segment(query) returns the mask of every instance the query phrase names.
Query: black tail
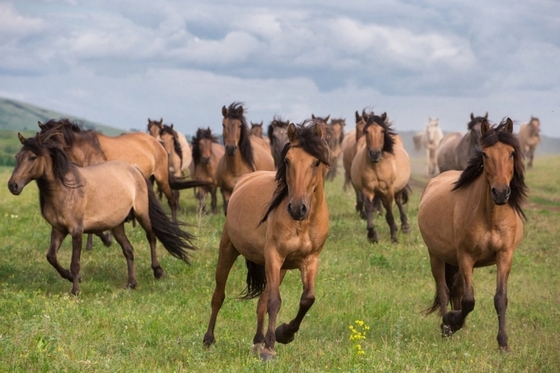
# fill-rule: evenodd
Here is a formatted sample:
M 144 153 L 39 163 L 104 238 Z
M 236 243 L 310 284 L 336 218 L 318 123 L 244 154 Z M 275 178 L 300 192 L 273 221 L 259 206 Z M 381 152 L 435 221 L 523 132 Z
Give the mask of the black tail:
M 248 270 L 247 275 L 246 281 L 247 285 L 246 289 L 240 294 L 240 298 L 246 300 L 255 298 L 261 295 L 265 288 L 266 284 L 266 279 L 265 270 L 264 266 L 251 261 L 246 258 L 246 265 Z
M 445 279 L 447 287 L 449 290 L 449 301 L 453 309 L 453 299 L 455 294 L 454 291 L 454 285 L 453 287 L 455 277 L 459 271 L 459 267 L 446 263 L 445 264 Z M 440 300 L 436 290 L 436 294 L 432 306 L 425 311 L 426 315 L 430 314 L 438 310 L 442 311 L 440 305 Z
M 187 189 L 197 187 L 207 187 L 211 186 L 211 182 L 196 180 L 187 180 L 183 178 L 179 178 L 172 176 L 169 177 L 169 182 L 171 189 L 178 190 Z
M 189 263 L 189 252 L 186 250 L 197 250 L 196 246 L 192 242 L 194 236 L 189 233 L 184 231 L 179 227 L 179 223 L 173 222 L 167 215 L 163 209 L 150 185 L 147 179 L 149 198 L 149 216 L 153 230 L 157 238 L 171 255 L 188 263 Z
M 412 189 L 408 183 L 402 191 L 402 200 L 403 206 L 405 203 L 406 205 L 409 200 L 409 195 L 412 194 Z

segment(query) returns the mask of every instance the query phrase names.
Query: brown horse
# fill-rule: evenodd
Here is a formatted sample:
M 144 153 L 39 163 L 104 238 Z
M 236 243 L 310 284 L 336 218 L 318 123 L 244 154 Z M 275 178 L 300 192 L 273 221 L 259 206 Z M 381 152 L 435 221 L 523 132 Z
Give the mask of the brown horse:
M 147 130 L 150 135 L 158 140 L 160 140 L 160 133 L 163 127 L 163 120 L 161 117 L 160 121 L 152 120 L 149 117 L 148 120 Z
M 527 167 L 532 168 L 535 149 L 540 142 L 540 120 L 536 117 L 531 117 L 531 120 L 527 123 L 521 125 L 518 136 L 525 158 L 527 161 Z
M 373 225 L 374 198 L 379 197 L 386 211 L 386 220 L 390 228 L 392 242 L 397 242 L 397 229 L 392 210 L 393 199 L 399 208 L 402 232 L 409 233 L 410 227 L 403 206 L 408 200 L 409 188 L 408 184 L 411 171 L 409 157 L 400 138 L 392 128 L 387 120 L 387 116 L 384 112 L 381 116 L 371 114 L 364 128 L 364 142 L 357 151 L 352 163 L 351 172 L 351 178 L 353 186 L 363 197 L 367 222 L 368 240 L 377 243 L 379 236 Z
M 192 140 L 192 150 L 193 166 L 191 172 L 192 179 L 197 180 L 206 181 L 210 184 L 206 187 L 198 188 L 196 195 L 199 202 L 198 212 L 205 212 L 205 204 L 206 194 L 210 192 L 211 198 L 211 205 L 212 213 L 217 214 L 217 190 L 218 186 L 217 177 L 217 166 L 225 151 L 223 145 L 219 144 L 217 136 L 213 135 L 209 127 L 206 129 L 199 128 Z
M 212 298 L 212 311 L 207 331 L 202 341 L 208 346 L 215 342 L 214 332 L 217 316 L 225 298 L 225 291 L 228 275 L 237 257 L 241 254 L 245 257 L 248 269 L 245 299 L 260 296 L 257 307 L 257 329 L 253 339 L 254 349 L 264 361 L 275 357 L 274 342 L 287 343 L 292 341 L 305 315 L 315 301 L 314 287 L 319 255 L 327 238 L 329 219 L 326 197 L 324 191 L 324 177 L 328 167 L 329 155 L 328 145 L 324 140 L 321 126 L 314 124 L 297 126 L 290 124 L 288 128 L 289 141 L 283 151 L 283 159 L 277 172 L 258 171 L 241 177 L 232 194 L 222 234 L 216 271 L 216 285 Z M 277 318 L 281 305 L 279 287 L 288 269 L 300 269 L 303 287 L 297 316 L 289 323 L 284 323 L 275 329 Z M 268 329 L 264 335 L 264 320 L 268 312 Z
M 274 116 L 273 120 L 272 120 L 267 129 L 267 133 L 271 149 L 272 155 L 274 159 L 275 167 L 278 168 L 281 161 L 282 161 L 281 156 L 284 145 L 289 141 L 287 134 L 287 128 L 290 123 L 291 122 L 283 120 L 280 116 Z
M 331 166 L 327 172 L 326 179 L 330 181 L 333 181 L 337 174 L 339 160 L 342 154 L 342 144 L 345 134 L 344 136 L 345 119 L 341 118 L 333 118 L 328 125 L 328 138 L 330 153 L 330 162 Z
M 262 138 L 264 138 L 263 135 L 263 121 L 262 121 L 259 123 L 251 122 L 251 127 L 250 129 L 251 135 Z
M 480 136 L 480 125 L 483 120 L 487 120 L 488 116 L 488 111 L 484 117 L 475 117 L 471 112 L 471 120 L 467 126 L 468 130 L 466 134 L 455 132 L 447 134 L 441 139 L 437 152 L 437 161 L 440 173 L 450 170 L 461 170 L 465 169 L 469 159 L 476 151 L 478 144 L 478 140 Z
M 509 347 L 506 329 L 507 283 L 513 259 L 514 250 L 522 239 L 524 214 L 521 207 L 528 190 L 525 184 L 522 149 L 516 136 L 512 134 L 514 123 L 508 118 L 498 126 L 492 128 L 485 119 L 481 125 L 480 149 L 470 159 L 467 167 L 463 172 L 451 171 L 443 173 L 430 180 L 423 191 L 419 207 L 418 222 L 421 233 L 429 252 L 432 272 L 436 285 L 436 296 L 428 314 L 440 309 L 443 321 L 441 328 L 443 335 L 448 336 L 462 328 L 468 314 L 475 308 L 472 277 L 474 268 L 497 264 L 497 283 L 494 305 L 498 314 L 499 330 L 497 338 L 500 349 L 507 351 Z M 452 307 L 452 311 L 447 311 L 448 302 Z
M 145 231 L 152 253 L 152 269 L 156 278 L 160 278 L 164 273 L 156 257 L 156 237 L 160 240 L 170 254 L 188 263 L 188 250 L 195 250 L 191 241 L 193 237 L 188 233 L 183 231 L 167 217 L 151 188 L 150 183 L 138 169 L 123 161 L 111 161 L 92 166 L 80 168 L 73 164 L 59 141 L 53 140 L 52 130 L 28 139 L 17 134 L 23 146 L 16 156 L 16 165 L 7 185 L 12 194 L 19 195 L 28 183 L 35 180 L 39 190 L 41 214 L 52 227 L 50 244 L 46 258 L 62 277 L 72 282 L 72 294 L 79 293 L 80 271 L 80 258 L 83 234 L 101 232 L 110 229 L 120 246 L 127 261 L 128 273 L 128 287 L 134 288 L 136 284 L 133 249 L 125 234 L 124 223 L 131 219 L 136 219 Z M 72 256 L 70 270 L 63 268 L 57 260 L 57 252 L 67 234 L 72 236 Z
M 274 161 L 270 152 L 256 137 L 250 136 L 250 132 L 243 111 L 243 107 L 241 103 L 234 102 L 227 109 L 224 105 L 222 109 L 223 121 L 223 140 L 225 147 L 225 153 L 218 163 L 218 184 L 222 194 L 224 206 L 224 213 L 227 214 L 227 208 L 230 197 L 234 187 L 239 177 L 247 173 L 259 170 L 275 170 Z

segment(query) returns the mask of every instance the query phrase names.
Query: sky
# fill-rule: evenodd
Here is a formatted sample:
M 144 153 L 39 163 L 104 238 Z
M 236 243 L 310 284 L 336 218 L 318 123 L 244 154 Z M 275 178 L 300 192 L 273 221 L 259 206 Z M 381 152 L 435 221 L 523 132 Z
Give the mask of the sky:
M 187 135 L 193 135 L 200 126 L 221 134 L 221 108 L 235 102 L 243 102 L 247 121 L 270 123 L 276 114 L 296 124 L 314 116 L 346 119 L 346 131 L 354 128 L 356 111 L 367 109 L 379 114 L 386 112 L 396 131 L 422 130 L 430 117 L 437 117 L 443 131 L 465 131 L 472 112 L 475 116 L 487 114 L 490 121 L 496 123 L 509 116 L 517 126 L 535 116 L 540 119 L 542 134 L 560 138 L 560 0 L 474 0 L 468 1 L 446 0 L 271 1 L 151 0 L 32 0 L 0 1 L 0 97 L 18 100 L 121 129 L 146 130 L 148 118 L 161 120 Z

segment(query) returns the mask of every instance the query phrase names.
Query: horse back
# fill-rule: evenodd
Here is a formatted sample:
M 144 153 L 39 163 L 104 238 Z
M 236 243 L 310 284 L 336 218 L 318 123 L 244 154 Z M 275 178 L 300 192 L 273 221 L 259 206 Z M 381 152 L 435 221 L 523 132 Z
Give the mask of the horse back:
M 454 132 L 445 135 L 442 139 L 439 144 L 437 156 L 437 162 L 441 172 L 452 170 L 459 170 L 457 163 L 457 157 L 456 150 L 463 136 L 464 135 L 458 132 Z
M 251 136 L 250 139 L 253 150 L 253 157 L 255 164 L 256 170 L 270 171 L 274 171 L 275 169 L 274 159 L 270 150 L 270 145 L 266 143 L 264 139 L 253 136 Z

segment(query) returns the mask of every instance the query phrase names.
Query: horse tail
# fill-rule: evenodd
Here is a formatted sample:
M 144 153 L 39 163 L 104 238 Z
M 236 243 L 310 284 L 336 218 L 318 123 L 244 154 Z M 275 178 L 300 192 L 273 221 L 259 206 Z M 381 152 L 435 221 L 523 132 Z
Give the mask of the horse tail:
M 265 289 L 266 283 L 266 277 L 265 270 L 264 266 L 251 261 L 246 258 L 246 265 L 248 270 L 247 275 L 246 281 L 247 285 L 246 289 L 241 293 L 240 298 L 246 300 L 255 298 L 261 295 Z
M 211 186 L 212 183 L 206 181 L 198 180 L 188 180 L 170 175 L 169 180 L 169 184 L 171 189 L 178 190 L 187 189 L 197 187 L 207 187 Z
M 179 227 L 179 223 L 174 222 L 167 216 L 160 203 L 148 180 L 146 178 L 149 200 L 149 216 L 153 232 L 158 240 L 162 243 L 166 250 L 173 256 L 184 261 L 189 265 L 189 252 L 186 250 L 197 250 L 196 246 L 192 242 L 194 236 L 189 233 L 184 231 Z
M 454 286 L 453 287 L 455 277 L 459 271 L 459 267 L 446 263 L 445 264 L 445 280 L 449 293 L 449 301 L 453 309 L 453 299 L 455 295 Z M 432 306 L 425 311 L 426 315 L 430 314 L 438 310 L 442 311 L 441 310 L 440 299 L 436 289 L 436 294 L 433 301 Z
M 405 203 L 406 205 L 409 200 L 409 195 L 412 194 L 412 189 L 408 183 L 402 191 L 401 192 L 402 198 L 402 202 L 403 206 Z

